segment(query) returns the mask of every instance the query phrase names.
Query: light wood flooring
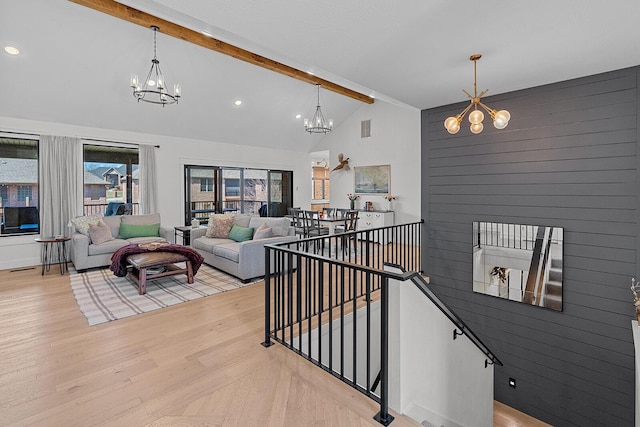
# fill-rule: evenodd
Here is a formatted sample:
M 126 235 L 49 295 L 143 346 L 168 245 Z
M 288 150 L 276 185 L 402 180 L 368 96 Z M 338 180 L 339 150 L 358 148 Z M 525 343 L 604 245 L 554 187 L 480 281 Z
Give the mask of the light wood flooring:
M 53 269 L 42 278 L 38 267 L 18 271 L 0 270 L 0 426 L 88 426 L 92 425 L 139 426 L 380 426 L 372 418 L 378 410 L 377 404 L 281 346 L 263 347 L 263 282 L 250 286 L 125 319 L 90 327 L 77 306 L 69 285 L 69 275 L 61 276 Z M 496 401 L 493 425 L 503 427 L 545 425 Z M 395 415 L 394 427 L 421 425 L 405 417 Z

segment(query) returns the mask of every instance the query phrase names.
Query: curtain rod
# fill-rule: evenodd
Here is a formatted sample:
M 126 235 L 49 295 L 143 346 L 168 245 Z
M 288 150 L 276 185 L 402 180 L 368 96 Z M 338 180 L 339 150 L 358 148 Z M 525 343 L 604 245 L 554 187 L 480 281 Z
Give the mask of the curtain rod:
M 111 143 L 115 143 L 127 145 L 132 145 L 136 146 L 143 145 L 152 145 L 156 148 L 160 148 L 160 145 L 149 144 L 143 143 L 135 143 L 123 141 L 119 141 L 109 140 L 94 138 L 80 136 L 76 136 L 82 140 L 91 141 Z M 7 134 L 29 136 L 33 136 L 40 137 L 45 133 L 36 133 L 24 132 L 12 131 L 0 130 L 0 134 Z
M 141 145 L 152 145 L 157 148 L 160 148 L 160 145 L 149 144 L 143 143 L 135 143 L 123 141 L 118 141 L 102 139 L 79 136 L 77 137 L 83 140 L 99 142 L 114 143 L 116 143 L 126 145 L 140 146 Z
M 39 134 L 38 134 L 26 132 L 10 131 L 0 130 L 0 134 L 9 134 L 18 135 L 31 136 L 35 136 L 39 137 L 41 135 Z

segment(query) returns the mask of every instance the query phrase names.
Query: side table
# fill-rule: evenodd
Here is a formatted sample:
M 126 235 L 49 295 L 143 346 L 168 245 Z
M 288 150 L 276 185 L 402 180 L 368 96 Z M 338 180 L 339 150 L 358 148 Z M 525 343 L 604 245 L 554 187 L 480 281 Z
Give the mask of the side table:
M 41 275 L 44 275 L 45 271 L 49 271 L 52 264 L 59 264 L 60 268 L 60 274 L 62 275 L 68 270 L 67 267 L 66 242 L 70 241 L 71 237 L 44 237 L 36 238 L 35 241 L 42 244 L 41 251 Z
M 178 243 L 177 239 L 179 236 L 182 240 L 182 245 L 185 246 L 189 246 L 190 244 L 190 235 L 192 229 L 194 229 L 190 225 L 188 226 L 175 226 L 174 229 L 174 240 L 177 245 Z

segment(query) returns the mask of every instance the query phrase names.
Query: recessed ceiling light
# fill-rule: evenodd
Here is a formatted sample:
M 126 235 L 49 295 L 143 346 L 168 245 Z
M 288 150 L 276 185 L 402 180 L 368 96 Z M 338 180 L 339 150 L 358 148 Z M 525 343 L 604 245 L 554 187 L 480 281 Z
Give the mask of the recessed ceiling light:
M 238 106 L 242 104 L 242 101 L 241 100 L 237 100 L 233 103 L 237 106 Z
M 303 116 L 301 114 L 297 114 L 295 117 L 297 119 L 299 119 Z
M 10 54 L 11 55 L 17 55 L 20 53 L 19 49 L 13 46 L 6 46 L 4 49 L 6 53 Z

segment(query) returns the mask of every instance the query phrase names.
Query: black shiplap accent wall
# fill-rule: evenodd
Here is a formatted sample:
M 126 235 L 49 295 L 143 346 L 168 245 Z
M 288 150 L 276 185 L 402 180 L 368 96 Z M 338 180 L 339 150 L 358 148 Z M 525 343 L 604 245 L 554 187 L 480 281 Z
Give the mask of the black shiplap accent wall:
M 630 322 L 635 318 L 629 279 L 638 274 L 640 238 L 640 162 L 638 158 L 638 84 L 640 67 L 636 67 L 482 99 L 492 108 L 510 110 L 512 118 L 506 130 L 496 130 L 486 114 L 483 134 L 471 135 L 466 118 L 458 135 L 449 135 L 443 127 L 444 118 L 462 111 L 466 102 L 422 111 L 422 213 L 425 223 L 423 266 L 433 288 L 493 350 L 506 366 L 495 368 L 495 399 L 556 426 L 632 426 L 634 419 L 634 349 Z M 564 271 L 563 312 L 557 312 L 472 292 L 472 221 L 487 221 L 564 227 Z M 508 387 L 509 376 L 517 379 L 517 389 Z

